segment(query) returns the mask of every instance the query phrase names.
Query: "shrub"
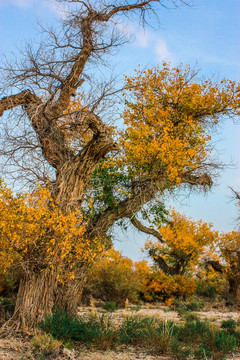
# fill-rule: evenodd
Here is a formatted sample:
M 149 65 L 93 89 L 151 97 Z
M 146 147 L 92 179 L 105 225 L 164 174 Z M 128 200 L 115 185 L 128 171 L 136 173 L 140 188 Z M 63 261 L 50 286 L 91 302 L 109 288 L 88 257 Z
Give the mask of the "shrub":
M 106 302 L 115 302 L 119 306 L 124 306 L 126 298 L 131 302 L 137 302 L 138 298 L 138 292 L 140 288 L 140 280 L 134 268 L 132 260 L 126 257 L 122 257 L 119 251 L 109 250 L 105 255 L 94 264 L 89 274 L 86 284 L 84 292 L 89 293 L 95 298 L 100 299 Z
M 55 338 L 62 340 L 64 343 L 68 343 L 70 340 L 77 341 L 88 344 L 98 344 L 98 348 L 106 349 L 113 346 L 114 342 L 115 332 L 111 324 L 110 318 L 103 315 L 100 318 L 96 315 L 92 316 L 88 318 L 77 318 L 76 316 L 67 314 L 66 312 L 57 311 L 53 314 L 48 316 L 40 323 L 40 327 L 45 331 L 51 334 Z
M 62 344 L 60 341 L 54 339 L 52 335 L 44 333 L 45 334 L 40 334 L 36 335 L 32 338 L 31 342 L 33 346 L 35 354 L 36 353 L 42 353 L 43 356 L 49 355 L 58 351 Z
M 147 339 L 153 331 L 153 320 L 150 318 L 143 318 L 136 316 L 127 316 L 124 320 L 119 329 L 119 335 L 118 333 L 120 343 L 127 344 L 138 344 L 143 342 L 143 340 Z
M 172 322 L 165 322 L 146 317 L 132 316 L 125 317 L 121 325 L 116 329 L 111 322 L 111 318 L 104 315 L 100 316 L 95 315 L 88 318 L 78 318 L 70 316 L 65 313 L 58 312 L 49 316 L 41 323 L 41 327 L 55 338 L 62 340 L 64 344 L 68 344 L 72 341 L 78 341 L 87 345 L 93 345 L 104 350 L 123 344 L 144 347 L 150 352 L 157 355 L 171 353 L 175 359 L 184 360 L 190 355 L 192 359 L 205 360 L 223 360 L 229 352 L 233 352 L 240 343 L 240 338 L 234 320 L 223 322 L 221 329 L 212 326 L 206 321 L 202 321 L 198 319 L 188 319 L 182 324 L 176 325 Z
M 142 268 L 142 264 L 138 263 L 136 266 L 141 275 L 142 279 L 144 278 L 145 277 L 144 281 L 142 280 L 141 294 L 144 300 L 149 301 L 164 301 L 168 305 L 172 305 L 173 299 L 181 297 L 185 298 L 185 299 L 194 294 L 196 286 L 195 284 L 195 280 L 190 278 L 185 275 L 166 275 L 160 270 L 150 267 Z
M 225 330 L 217 330 L 206 321 L 196 320 L 187 320 L 184 324 L 177 326 L 176 331 L 176 335 L 171 348 L 174 355 L 176 359 L 180 360 L 184 360 L 187 356 L 191 355 L 195 359 L 205 359 L 221 360 L 225 359 L 227 354 L 234 351 L 238 345 L 238 340 L 236 336 L 228 334 Z
M 204 303 L 194 296 L 191 296 L 189 300 L 187 301 L 182 301 L 179 299 L 175 299 L 172 304 L 171 307 L 172 308 L 180 313 L 185 313 L 191 311 L 201 311 L 204 307 Z
M 108 311 L 113 311 L 117 310 L 118 307 L 117 306 L 115 302 L 113 301 L 109 301 L 107 302 L 103 305 L 103 308 Z

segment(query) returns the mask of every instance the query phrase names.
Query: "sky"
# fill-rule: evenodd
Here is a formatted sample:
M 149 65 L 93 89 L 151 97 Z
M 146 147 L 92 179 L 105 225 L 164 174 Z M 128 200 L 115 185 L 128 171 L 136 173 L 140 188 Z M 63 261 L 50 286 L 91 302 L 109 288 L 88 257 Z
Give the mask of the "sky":
M 194 0 L 191 7 L 183 6 L 174 10 L 168 10 L 163 8 L 159 10 L 160 25 L 157 24 L 155 18 L 150 19 L 150 25 L 143 30 L 137 23 L 124 21 L 124 30 L 133 36 L 131 43 L 124 45 L 114 58 L 115 72 L 122 74 L 131 74 L 138 65 L 142 68 L 155 66 L 163 61 L 170 61 L 172 65 L 187 64 L 198 67 L 204 77 L 225 78 L 240 81 L 240 0 Z M 179 211 L 195 219 L 201 219 L 214 224 L 215 228 L 221 231 L 232 231 L 236 225 L 237 209 L 232 199 L 229 187 L 240 189 L 240 123 L 235 123 L 230 119 L 226 119 L 214 139 L 215 144 L 220 160 L 227 164 L 232 164 L 221 173 L 211 191 L 207 195 L 193 193 L 188 196 L 182 192 L 174 198 L 165 199 L 167 204 L 173 206 Z M 54 0 L 0 0 L 0 54 L 5 54 L 10 58 L 13 51 L 27 40 L 38 38 L 36 21 L 53 24 L 61 15 Z M 127 234 L 115 229 L 116 240 L 115 245 L 123 254 L 137 260 L 142 259 L 143 255 L 140 250 L 148 236 L 131 229 Z

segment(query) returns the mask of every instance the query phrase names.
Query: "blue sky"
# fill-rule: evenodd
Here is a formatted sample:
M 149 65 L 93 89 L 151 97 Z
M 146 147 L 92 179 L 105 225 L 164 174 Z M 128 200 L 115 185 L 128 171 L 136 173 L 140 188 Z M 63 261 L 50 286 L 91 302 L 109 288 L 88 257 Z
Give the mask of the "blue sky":
M 163 8 L 159 10 L 160 26 L 157 27 L 155 19 L 151 19 L 151 27 L 147 27 L 145 31 L 133 22 L 124 22 L 125 30 L 136 39 L 129 44 L 125 45 L 113 59 L 116 64 L 116 72 L 130 74 L 136 66 L 144 67 L 153 66 L 159 64 L 164 60 L 170 61 L 174 65 L 179 63 L 197 65 L 200 69 L 203 76 L 221 78 L 225 77 L 234 80 L 240 81 L 240 0 L 195 0 L 192 7 L 182 7 L 173 11 L 169 11 Z M 200 218 L 213 223 L 215 228 L 224 231 L 229 231 L 234 228 L 237 215 L 237 208 L 231 200 L 231 193 L 228 187 L 239 188 L 240 172 L 240 136 L 239 123 L 235 124 L 227 118 L 218 133 L 214 138 L 220 159 L 225 162 L 235 164 L 231 168 L 227 168 L 217 180 L 217 184 L 208 195 L 194 194 L 187 198 L 182 194 L 177 200 L 169 199 L 168 203 L 175 206 L 178 210 L 196 219 Z M 4 53 L 8 56 L 27 39 L 37 39 L 37 32 L 36 19 L 45 23 L 54 23 L 60 15 L 56 5 L 50 0 L 0 0 L 0 53 Z M 120 233 L 121 242 L 117 241 L 116 245 L 124 254 L 136 259 L 141 257 L 140 248 L 146 238 L 131 230 L 128 236 Z

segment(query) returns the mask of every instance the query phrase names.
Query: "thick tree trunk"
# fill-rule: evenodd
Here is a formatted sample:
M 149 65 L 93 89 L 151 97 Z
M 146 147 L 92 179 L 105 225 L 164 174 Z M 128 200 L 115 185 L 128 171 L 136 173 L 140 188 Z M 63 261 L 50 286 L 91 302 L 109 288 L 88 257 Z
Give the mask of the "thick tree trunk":
M 60 309 L 67 312 L 72 314 L 76 314 L 78 309 L 79 304 L 81 303 L 82 297 L 83 287 L 85 282 L 87 278 L 86 275 L 86 271 L 82 272 L 81 277 L 79 277 L 71 281 L 64 285 L 59 285 L 57 290 L 57 294 L 55 303 L 55 307 L 56 309 Z
M 18 329 L 27 329 L 25 328 L 31 329 L 35 327 L 43 317 L 47 314 L 51 314 L 54 304 L 54 296 L 56 291 L 57 285 L 57 272 L 47 270 L 38 274 L 31 275 L 25 278 L 21 279 L 19 286 L 16 303 L 15 310 L 11 323 Z

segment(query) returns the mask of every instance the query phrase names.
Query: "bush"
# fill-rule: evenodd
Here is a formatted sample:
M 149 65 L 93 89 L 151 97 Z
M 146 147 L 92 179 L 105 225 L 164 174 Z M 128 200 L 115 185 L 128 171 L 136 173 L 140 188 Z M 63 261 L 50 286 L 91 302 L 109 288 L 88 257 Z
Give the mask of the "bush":
M 165 301 L 166 305 L 171 305 L 171 304 L 175 298 L 183 297 L 185 299 L 194 294 L 196 286 L 195 284 L 195 280 L 190 278 L 185 275 L 173 275 L 175 276 L 165 274 L 160 270 L 155 269 L 150 267 L 145 270 L 145 280 L 141 290 L 144 300 L 149 301 Z M 142 271 L 142 269 L 140 270 L 137 271 Z M 144 276 L 142 273 L 142 277 Z
M 36 353 L 40 353 L 44 356 L 46 356 L 54 353 L 58 351 L 62 344 L 60 341 L 54 339 L 52 335 L 44 333 L 45 334 L 40 334 L 36 335 L 32 338 L 31 342 L 33 346 L 35 354 Z
M 5 297 L 7 298 L 0 298 L 0 326 L 5 322 L 11 318 L 14 312 L 16 299 L 14 298 L 9 298 Z
M 103 309 L 104 309 L 108 311 L 114 311 L 118 309 L 118 308 L 115 302 L 113 301 L 109 301 L 107 302 L 103 305 Z
M 58 312 L 48 317 L 41 323 L 41 328 L 51 334 L 55 338 L 62 340 L 64 344 L 74 341 L 78 341 L 89 346 L 92 345 L 104 350 L 123 344 L 143 347 L 152 353 L 157 355 L 171 353 L 177 360 L 186 360 L 189 355 L 194 359 L 203 360 L 223 360 L 229 352 L 233 352 L 240 343 L 240 339 L 235 322 L 229 320 L 223 323 L 221 329 L 212 326 L 206 321 L 202 321 L 198 319 L 188 319 L 182 324 L 177 325 L 172 322 L 165 322 L 146 317 L 133 316 L 129 316 L 125 318 L 120 326 L 116 328 L 112 325 L 111 318 L 103 315 L 99 316 L 95 315 L 88 318 L 78 318 L 70 316 L 65 313 Z
M 124 320 L 122 324 L 119 329 L 118 334 L 120 343 L 125 344 L 136 344 L 143 343 L 143 341 L 150 337 L 150 335 L 153 331 L 153 320 L 150 318 L 143 318 L 135 316 L 129 316 L 124 319 Z
M 103 257 L 94 264 L 89 274 L 84 291 L 85 295 L 88 293 L 92 295 L 95 299 L 100 299 L 106 302 L 115 302 L 119 306 L 124 306 L 126 299 L 133 303 L 138 301 L 138 292 L 140 288 L 140 280 L 134 268 L 132 260 L 126 257 L 122 257 L 119 251 L 109 250 Z
M 53 335 L 53 337 L 63 341 L 63 343 L 68 343 L 69 340 L 78 341 L 87 344 L 98 344 L 98 347 L 105 349 L 112 347 L 115 341 L 114 338 L 115 332 L 111 324 L 110 318 L 103 315 L 100 318 L 96 315 L 92 316 L 88 318 L 77 318 L 76 316 L 67 314 L 66 312 L 57 311 L 52 315 L 47 316 L 40 324 L 40 327 L 45 331 Z
M 180 313 L 184 313 L 183 314 L 190 311 L 201 311 L 204 307 L 204 303 L 194 296 L 193 296 L 187 301 L 182 301 L 178 299 L 174 300 L 171 306 L 172 308 Z
M 185 324 L 177 326 L 175 339 L 172 344 L 172 351 L 176 359 L 181 360 L 185 360 L 187 356 L 191 355 L 193 359 L 205 359 L 221 360 L 225 359 L 227 354 L 234 351 L 234 349 L 238 346 L 239 342 L 236 336 L 228 334 L 225 330 L 217 330 L 206 321 L 196 320 L 187 320 Z
M 197 286 L 196 291 L 197 296 L 201 296 L 212 299 L 215 299 L 218 294 L 222 295 L 228 292 L 227 289 L 228 285 L 227 284 L 227 279 L 222 276 L 222 274 L 219 274 L 213 271 L 209 271 L 211 272 L 203 272 L 203 278 L 197 280 L 196 283 Z

